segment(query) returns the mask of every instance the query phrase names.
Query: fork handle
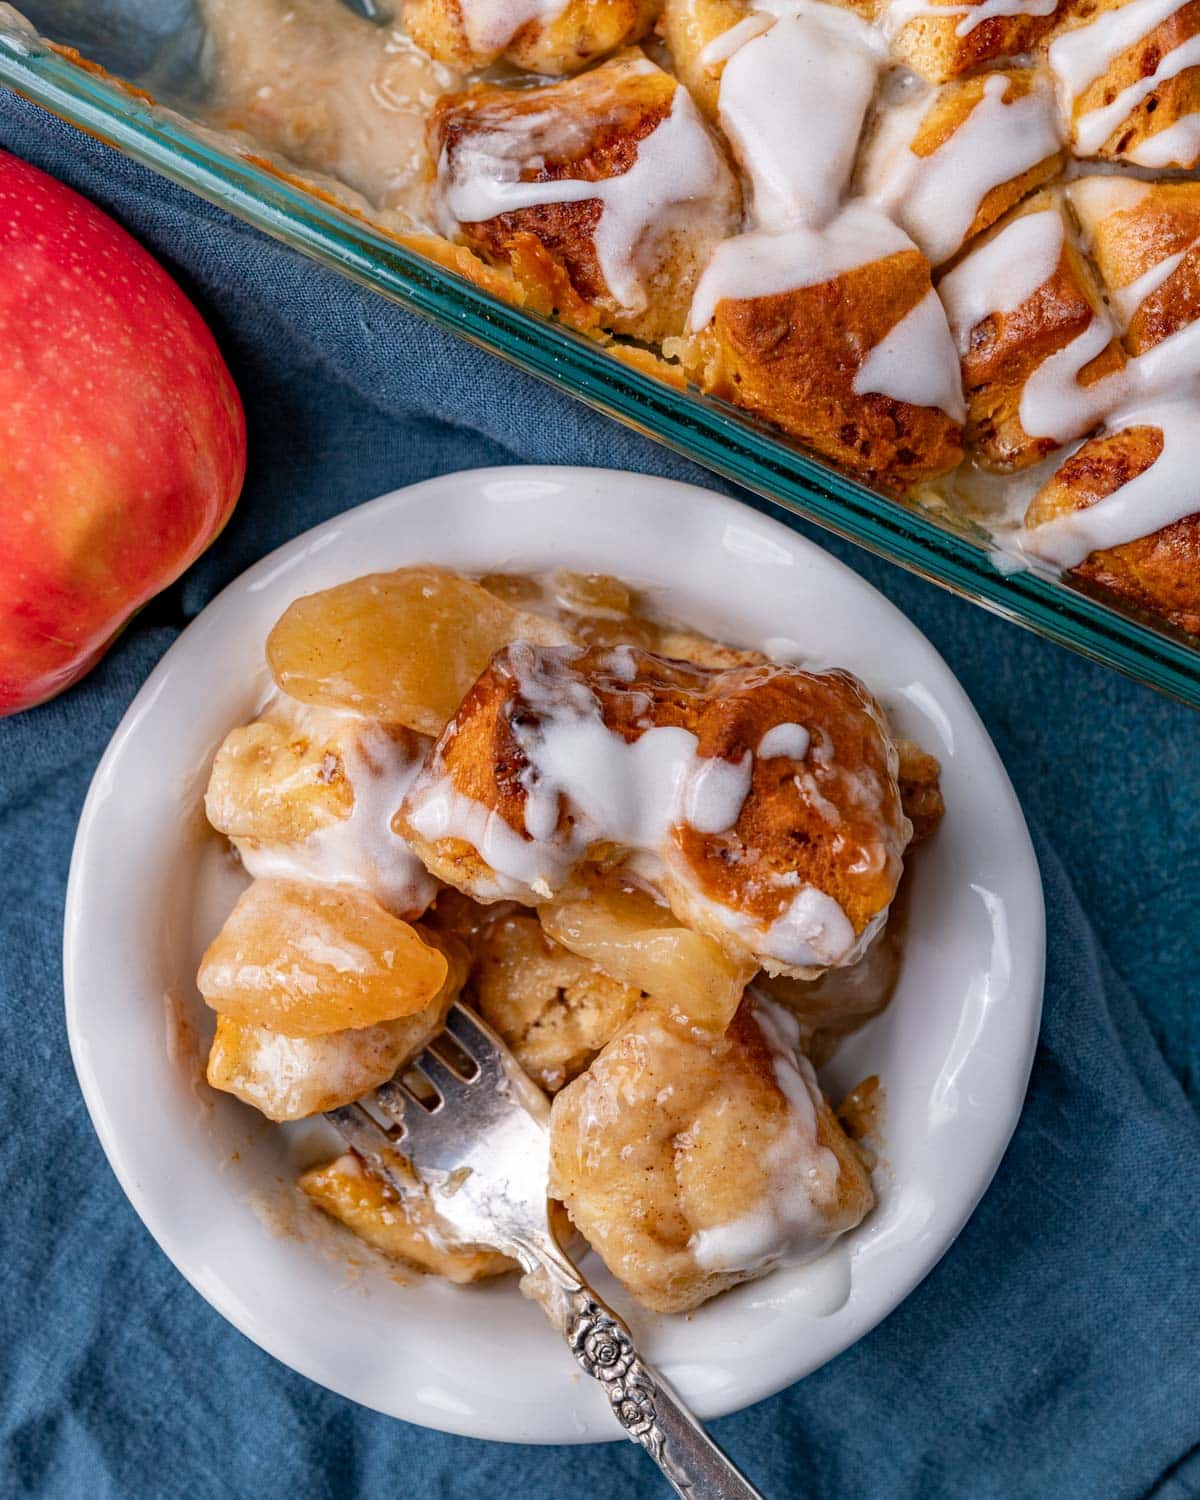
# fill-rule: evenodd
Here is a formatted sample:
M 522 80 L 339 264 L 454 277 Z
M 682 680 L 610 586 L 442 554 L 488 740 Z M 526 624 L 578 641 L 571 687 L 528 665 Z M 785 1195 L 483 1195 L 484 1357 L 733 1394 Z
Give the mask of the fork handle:
M 561 1251 L 557 1255 L 540 1252 L 537 1266 L 523 1284 L 563 1333 L 581 1368 L 600 1384 L 625 1435 L 644 1448 L 679 1495 L 688 1500 L 765 1500 L 761 1494 L 723 1453 L 661 1375 L 638 1354 L 628 1327 L 585 1283 Z

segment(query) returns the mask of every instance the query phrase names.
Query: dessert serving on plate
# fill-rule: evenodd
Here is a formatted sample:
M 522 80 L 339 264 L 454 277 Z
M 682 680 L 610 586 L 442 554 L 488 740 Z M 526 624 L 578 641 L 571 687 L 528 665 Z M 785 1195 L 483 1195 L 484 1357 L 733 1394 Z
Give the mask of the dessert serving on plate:
M 278 1122 L 300 1119 L 354 1101 L 397 1073 L 433 1036 L 456 998 L 477 1009 L 551 1098 L 552 1191 L 582 1235 L 637 1301 L 657 1311 L 682 1311 L 784 1262 L 813 1259 L 870 1213 L 880 1080 L 867 1080 L 835 1111 L 815 1075 L 844 1035 L 883 1010 L 896 977 L 900 938 L 887 926 L 912 842 L 933 834 L 942 813 L 936 760 L 895 737 L 873 695 L 848 671 L 800 668 L 656 619 L 625 584 L 597 575 L 466 577 L 433 567 L 359 578 L 291 603 L 265 643 L 274 689 L 254 721 L 230 732 L 212 765 L 204 806 L 252 879 L 203 957 L 198 987 L 218 1016 L 207 1079 Z M 351 1153 L 307 1169 L 300 1184 L 312 1202 L 389 1256 L 464 1283 L 512 1269 L 506 1258 L 454 1240 L 421 1182 L 400 1194 Z
M 886 494 L 913 497 L 983 524 L 1014 559 L 1066 572 L 1190 632 L 1200 630 L 1200 505 L 1191 483 L 1200 361 L 1194 326 L 1200 214 L 1200 41 L 1189 5 L 1178 0 L 845 0 L 408 0 L 389 27 L 373 27 L 330 0 L 202 0 L 209 32 L 210 120 L 251 134 L 288 167 L 326 174 L 323 183 L 405 241 L 498 295 L 605 340 L 620 358 L 733 403 Z

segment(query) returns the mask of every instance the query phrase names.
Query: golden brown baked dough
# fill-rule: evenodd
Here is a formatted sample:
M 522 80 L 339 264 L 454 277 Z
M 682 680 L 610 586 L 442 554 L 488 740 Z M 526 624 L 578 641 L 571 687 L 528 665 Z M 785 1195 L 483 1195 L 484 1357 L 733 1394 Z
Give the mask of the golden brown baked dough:
M 1189 325 L 1200 313 L 1200 182 L 1145 183 L 1099 175 L 1078 180 L 1067 191 L 1079 220 L 1091 255 L 1110 299 L 1119 306 L 1145 274 L 1172 256 L 1181 255 L 1180 262 L 1123 317 L 1125 349 L 1137 356 Z
M 922 12 L 901 23 L 892 38 L 892 54 L 931 82 L 940 83 L 969 72 L 986 63 L 1027 53 L 1052 30 L 1057 17 L 1066 10 L 1072 0 L 1060 0 L 1054 10 L 1045 16 L 1026 13 L 989 15 L 961 35 L 960 28 L 970 21 L 972 9 L 983 4 L 985 0 L 945 0 L 947 14 Z M 904 13 L 896 6 L 897 15 Z
M 399 840 L 388 836 L 386 820 L 392 810 L 378 805 L 391 791 L 395 796 L 416 770 L 431 741 L 398 724 L 383 724 L 333 709 L 303 704 L 279 693 L 256 720 L 229 733 L 218 751 L 204 798 L 208 823 L 229 838 L 250 874 L 321 880 L 361 886 L 394 915 L 414 919 L 424 911 L 434 894 L 434 884 Z
M 711 324 L 681 343 L 680 357 L 691 378 L 704 390 L 769 420 L 843 468 L 870 483 L 895 493 L 952 470 L 962 456 L 961 427 L 941 408 L 917 406 L 880 393 L 856 394 L 853 383 L 867 356 L 931 291 L 930 263 L 914 248 L 864 265 L 821 283 L 774 295 L 719 301 Z
M 484 901 L 508 896 L 534 905 L 569 887 L 597 860 L 612 862 L 630 852 L 601 830 L 586 848 L 578 847 L 581 811 L 560 795 L 554 831 L 535 843 L 526 831 L 530 787 L 539 775 L 537 744 L 560 712 L 567 726 L 585 722 L 631 746 L 650 728 L 683 728 L 696 736 L 698 758 L 742 766 L 752 754 L 749 786 L 734 823 L 723 832 L 702 832 L 684 820 L 670 831 L 657 881 L 676 915 L 738 957 L 752 956 L 766 966 L 806 973 L 827 963 L 848 961 L 850 949 L 883 915 L 894 894 L 911 828 L 901 809 L 894 751 L 877 705 L 859 682 L 844 671 L 818 673 L 773 665 L 710 671 L 628 647 L 543 649 L 520 644 L 498 654 L 466 698 L 403 802 L 394 824 L 434 876 Z M 820 892 L 842 909 L 837 938 L 823 926 L 812 937 L 823 958 L 790 957 L 806 946 L 789 936 L 790 915 L 805 892 Z M 805 727 L 811 745 L 803 760 L 755 753 L 768 730 L 784 723 Z M 480 846 L 510 865 L 502 880 Z M 524 866 L 532 859 L 536 881 Z
M 1124 349 L 1134 358 L 1142 356 L 1192 325 L 1200 311 L 1200 253 L 1193 247 L 1200 233 L 1200 184 L 1191 182 L 1145 183 L 1106 175 L 1078 179 L 1066 190 L 1123 336 Z M 1200 514 L 1191 514 L 1140 538 L 1095 551 L 1069 570 L 1073 576 L 1191 632 L 1200 629 Z M 1154 422 L 1154 405 L 1134 410 L 1127 419 L 1115 412 L 1104 431 L 1083 444 L 1039 491 L 1025 515 L 1032 549 L 1038 549 L 1037 529 L 1047 522 L 1094 507 L 1149 470 L 1164 453 L 1164 430 Z M 1168 398 L 1183 393 L 1168 380 L 1160 381 Z M 1200 484 L 1194 502 L 1200 513 Z
M 946 810 L 940 787 L 940 766 L 937 759 L 911 740 L 899 739 L 896 744 L 899 759 L 898 782 L 903 809 L 912 826 L 912 846 L 931 838 Z
M 1200 32 L 1200 0 L 1187 0 L 1116 57 L 1074 97 L 1067 97 L 1070 139 L 1077 156 L 1127 160 L 1154 167 L 1177 166 L 1191 168 L 1200 156 L 1200 137 L 1191 135 L 1186 150 L 1170 152 L 1160 160 L 1162 143 L 1155 147 L 1155 140 L 1183 118 L 1200 111 L 1200 67 L 1190 66 L 1155 83 L 1101 141 L 1092 144 L 1085 117 L 1114 103 L 1124 91 L 1153 77 L 1169 54 Z M 1129 0 L 1075 0 L 1059 9 L 1053 32 L 1042 40 L 1052 70 L 1056 66 L 1055 42 L 1123 7 Z
M 507 266 L 526 294 L 528 305 L 585 331 L 619 332 L 655 343 L 682 331 L 696 280 L 714 245 L 734 229 L 740 209 L 740 192 L 716 139 L 706 135 L 704 151 L 711 151 L 712 181 L 707 193 L 655 214 L 632 253 L 644 297 L 625 303 L 607 283 L 595 238 L 604 206 L 599 198 L 524 206 L 475 222 L 457 222 L 457 238 L 490 264 Z M 604 182 L 633 171 L 644 142 L 664 127 L 676 105 L 679 85 L 671 75 L 652 65 L 639 50 L 630 49 L 584 75 L 558 83 L 519 89 L 483 84 L 439 100 L 430 117 L 430 152 L 437 165 L 443 202 L 482 151 L 512 164 L 512 180 L 532 184 L 565 181 Z M 685 128 L 702 134 L 707 130 L 685 96 L 678 106 L 693 113 Z
M 934 92 L 904 145 L 919 162 L 927 162 L 948 146 L 981 107 L 1010 109 L 1027 100 L 1022 109 L 1034 108 L 1036 119 L 1051 122 L 1054 108 L 1052 95 L 1044 78 L 1033 69 L 1011 67 L 948 82 Z M 902 195 L 888 208 L 936 264 L 943 264 L 1028 195 L 1060 172 L 1065 154 L 1057 148 L 985 192 L 960 240 L 937 249 L 921 234 L 922 226 L 907 213 L 902 178 L 898 184 Z M 864 174 L 869 180 L 874 169 L 887 172 L 890 132 L 882 130 L 864 153 Z M 950 198 L 973 191 L 969 176 L 964 184 L 956 172 L 947 176 L 941 195 Z
M 659 1312 L 684 1312 L 731 1286 L 763 1274 L 785 1257 L 810 1258 L 865 1216 L 875 1199 L 857 1151 L 820 1094 L 810 1067 L 793 1049 L 798 1030 L 778 1007 L 747 1001 L 722 1037 L 673 1026 L 653 1006 L 640 1011 L 582 1075 L 555 1097 L 551 1119 L 551 1189 L 610 1270 L 640 1303 Z
M 654 22 L 659 0 L 567 0 L 562 11 L 550 20 L 531 19 L 511 30 L 511 22 L 497 22 L 495 4 L 480 5 L 474 0 L 405 0 L 404 15 L 405 28 L 420 47 L 435 59 L 463 73 L 486 68 L 500 59 L 535 74 L 555 76 L 575 73 L 625 44 L 638 41 Z
M 645 997 L 644 992 L 609 977 L 596 965 L 547 938 L 536 916 L 521 912 L 501 915 L 480 930 L 471 992 L 479 1011 L 509 1045 L 521 1066 L 550 1094 L 581 1073 Z
M 1063 249 L 1053 275 L 1015 308 L 990 313 L 969 329 L 957 329 L 968 412 L 966 431 L 968 445 L 988 467 L 1003 471 L 1019 469 L 1040 461 L 1063 445 L 1053 437 L 1028 435 L 1021 423 L 1020 405 L 1026 383 L 1049 357 L 1070 345 L 1096 318 L 1109 319 L 1092 271 L 1077 247 L 1058 193 L 1044 192 L 1035 195 L 972 247 L 949 275 L 957 277 L 990 242 L 1026 214 L 1053 212 L 1063 220 Z M 1106 347 L 1079 372 L 1079 384 L 1086 386 L 1122 367 L 1124 354 L 1115 335 Z
M 1196 512 L 1147 536 L 1115 547 L 1093 551 L 1071 574 L 1135 606 L 1162 617 L 1182 630 L 1200 633 L 1200 471 L 1196 483 Z M 1163 452 L 1162 430 L 1152 426 L 1133 426 L 1089 440 L 1063 464 L 1035 498 L 1026 516 L 1026 527 L 1034 528 L 1055 518 L 1097 504 L 1150 467 Z
M 716 122 L 720 78 L 724 63 L 707 64 L 700 59 L 704 49 L 750 13 L 740 0 L 665 0 L 657 28 L 667 46 L 674 71 L 710 121 Z
M 515 1264 L 495 1251 L 461 1249 L 446 1243 L 439 1233 L 436 1221 L 422 1196 L 400 1198 L 389 1186 L 367 1171 L 356 1154 L 347 1153 L 324 1165 L 307 1171 L 299 1179 L 299 1185 L 315 1205 L 385 1255 L 409 1267 L 438 1274 L 455 1283 L 465 1284 L 516 1269 Z

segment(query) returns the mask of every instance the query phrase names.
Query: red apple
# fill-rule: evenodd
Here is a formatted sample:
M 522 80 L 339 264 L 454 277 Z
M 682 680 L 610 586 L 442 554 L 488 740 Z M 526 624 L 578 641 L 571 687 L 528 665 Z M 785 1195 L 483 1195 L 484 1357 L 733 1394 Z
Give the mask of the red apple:
M 238 393 L 213 339 L 196 310 L 159 264 L 102 211 L 66 186 L 0 150 L 0 715 L 22 710 L 59 693 L 91 668 L 132 613 L 181 574 L 219 533 L 237 501 L 245 470 L 245 420 Z

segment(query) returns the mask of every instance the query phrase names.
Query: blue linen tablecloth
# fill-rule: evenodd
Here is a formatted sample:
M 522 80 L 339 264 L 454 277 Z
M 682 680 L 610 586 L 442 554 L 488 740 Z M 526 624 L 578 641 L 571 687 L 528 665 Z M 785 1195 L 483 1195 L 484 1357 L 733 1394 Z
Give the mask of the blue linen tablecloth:
M 631 1445 L 546 1449 L 492 1445 L 436 1434 L 363 1411 L 281 1367 L 222 1321 L 166 1262 L 122 1196 L 93 1135 L 71 1071 L 62 1017 L 59 928 L 75 822 L 94 766 L 132 695 L 167 647 L 217 590 L 271 547 L 364 498 L 450 469 L 522 461 L 611 465 L 711 483 L 691 465 L 333 276 L 0 90 L 0 143 L 63 178 L 105 206 L 168 264 L 210 318 L 247 399 L 251 468 L 240 510 L 214 548 L 137 620 L 92 677 L 65 697 L 0 725 L 0 1026 L 4 1092 L 0 1494 L 70 1499 L 390 1497 L 659 1495 L 666 1489 Z M 1048 897 L 1049 955 L 1044 1026 L 1025 1115 L 993 1187 L 945 1261 L 883 1326 L 803 1383 L 714 1427 L 718 1437 L 773 1499 L 1200 1496 L 1200 1008 L 1195 1004 L 1200 864 L 1200 718 L 834 540 L 819 538 L 893 598 L 938 645 L 973 697 L 1004 758 L 1034 829 Z

